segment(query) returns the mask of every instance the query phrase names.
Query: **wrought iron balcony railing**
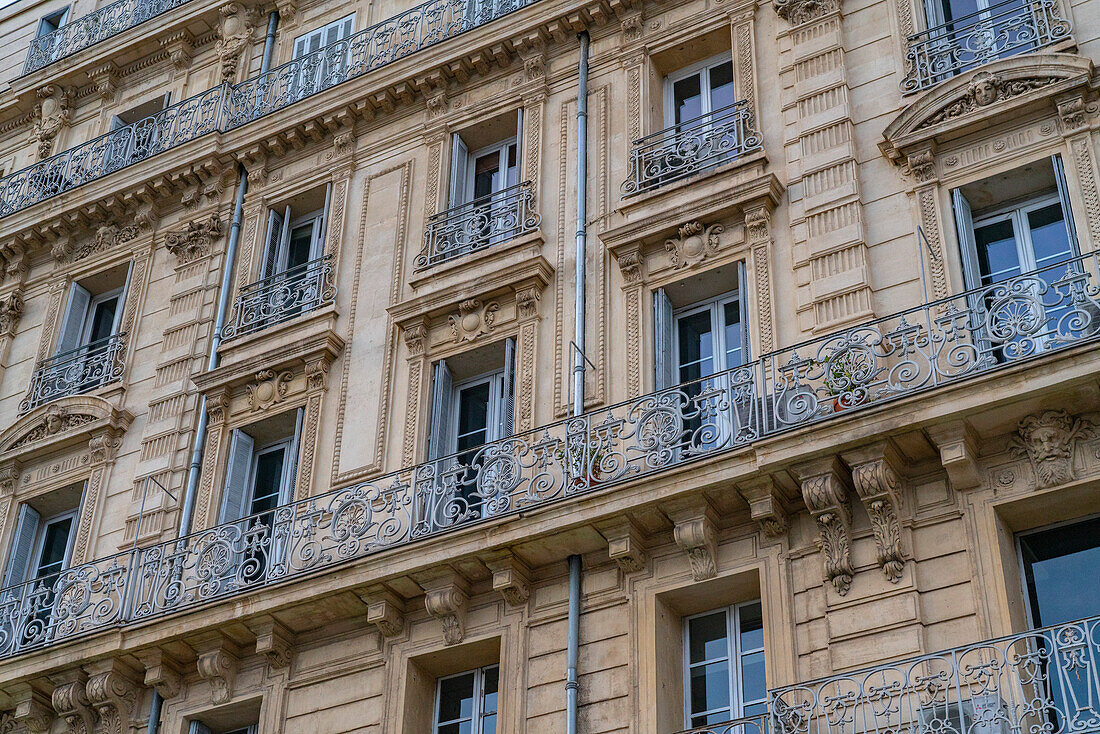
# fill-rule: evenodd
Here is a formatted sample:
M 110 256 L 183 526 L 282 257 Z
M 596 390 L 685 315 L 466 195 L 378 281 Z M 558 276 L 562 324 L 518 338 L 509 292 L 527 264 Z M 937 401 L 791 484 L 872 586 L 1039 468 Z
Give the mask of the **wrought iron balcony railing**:
M 30 45 L 22 74 L 28 74 L 122 32 L 167 11 L 184 4 L 190 0 L 117 0 L 69 23 L 52 32 L 33 39 Z
M 256 332 L 335 302 L 336 294 L 331 256 L 324 256 L 245 286 L 234 302 L 234 320 L 225 328 L 225 340 Z
M 87 392 L 119 380 L 124 373 L 123 354 L 126 344 L 126 334 L 122 333 L 102 339 L 44 360 L 38 365 L 33 374 L 27 396 L 20 402 L 20 414 L 58 398 Z
M 902 93 L 907 94 L 927 89 L 952 76 L 1002 58 L 1029 52 L 1070 38 L 1071 24 L 1063 17 L 1057 0 L 1006 0 L 980 11 L 909 36 L 905 76 L 900 85 Z
M 1025 632 L 783 688 L 770 693 L 771 725 L 777 734 L 1017 734 L 1024 732 L 1047 734 L 1094 733 L 1100 731 L 1100 616 Z
M 4 216 L 102 177 L 132 164 L 216 130 L 225 87 L 217 87 L 201 94 L 191 97 L 132 124 L 118 128 L 87 142 L 22 169 L 0 179 L 0 216 Z
M 744 100 L 634 141 L 631 153 L 629 178 L 620 186 L 623 197 L 629 197 L 687 177 L 708 169 L 728 163 L 739 157 L 761 148 L 763 143 L 761 134 L 755 127 L 752 113 Z
M 509 241 L 538 228 L 542 220 L 535 211 L 533 183 L 527 181 L 431 216 L 428 221 L 425 233 L 425 244 L 415 260 L 414 270 L 422 270 L 476 251 Z
M 26 601 L 0 608 L 0 622 L 15 630 L 42 629 L 40 637 L 15 632 L 0 642 L 0 658 L 65 637 L 182 610 L 327 570 L 362 557 L 491 520 L 563 502 L 591 491 L 662 472 L 750 445 L 756 441 L 951 384 L 1100 339 L 1100 255 L 1090 254 L 773 352 L 742 366 L 519 434 L 449 457 L 408 468 L 279 507 L 275 510 L 66 571 L 47 594 L 33 587 L 7 593 Z
M 762 713 L 731 720 L 701 725 L 680 732 L 676 734 L 769 734 L 769 713 L 765 711 Z
M 183 101 L 134 124 L 113 131 L 0 179 L 0 218 L 73 189 L 102 176 L 209 133 L 229 131 L 348 80 L 360 76 L 529 5 L 538 0 L 430 0 L 424 4 L 254 78 L 232 86 L 219 86 Z M 153 0 L 159 6 L 173 0 Z

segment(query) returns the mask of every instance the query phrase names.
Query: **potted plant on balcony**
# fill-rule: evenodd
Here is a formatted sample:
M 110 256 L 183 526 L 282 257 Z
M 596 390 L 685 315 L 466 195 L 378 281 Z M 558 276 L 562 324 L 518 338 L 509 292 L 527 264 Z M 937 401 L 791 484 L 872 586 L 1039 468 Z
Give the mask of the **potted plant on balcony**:
M 862 384 L 860 377 L 861 362 L 859 353 L 844 349 L 831 354 L 824 360 L 819 362 L 824 369 L 824 380 L 826 390 L 833 399 L 833 412 L 837 413 L 864 403 L 868 400 L 869 394 L 866 386 Z
M 563 469 L 566 488 L 571 491 L 580 491 L 602 481 L 604 477 L 601 466 L 607 453 L 603 442 L 599 440 L 594 448 L 589 441 L 587 452 L 579 450 L 567 451 L 567 442 L 560 443 L 556 449 L 554 455 L 557 462 Z M 586 463 L 586 454 L 588 459 Z

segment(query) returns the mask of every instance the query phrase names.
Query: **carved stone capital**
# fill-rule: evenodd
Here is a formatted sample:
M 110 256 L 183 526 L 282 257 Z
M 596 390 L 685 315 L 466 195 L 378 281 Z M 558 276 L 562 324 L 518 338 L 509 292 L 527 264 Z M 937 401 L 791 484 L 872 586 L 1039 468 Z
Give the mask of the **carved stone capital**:
M 695 581 L 702 581 L 717 576 L 717 549 L 716 512 L 702 496 L 675 501 L 662 508 L 674 525 L 673 534 L 674 540 L 678 547 L 688 555 L 692 576 Z
M 824 575 L 841 597 L 848 593 L 854 573 L 851 558 L 851 513 L 849 495 L 849 480 L 839 460 L 834 456 L 791 468 L 800 483 L 804 501 L 820 530 L 820 545 L 824 559 Z
M 91 706 L 86 691 L 86 681 L 83 676 L 69 675 L 69 679 L 56 686 L 52 695 L 52 704 L 55 711 L 67 724 L 69 734 L 94 734 L 97 718 L 94 710 Z
M 639 284 L 644 282 L 643 259 L 641 252 L 640 247 L 634 247 L 619 251 L 616 255 L 616 260 L 623 278 L 624 283 L 630 285 Z
M 92 464 L 105 463 L 113 460 L 122 444 L 121 436 L 112 430 L 107 430 L 91 437 L 88 442 L 89 459 Z
M 403 326 L 403 332 L 405 343 L 410 355 L 416 357 L 422 356 L 426 350 L 429 332 L 428 325 L 425 321 L 417 321 Z
M 540 303 L 542 290 L 536 285 L 529 285 L 515 289 L 515 293 L 517 313 L 517 317 L 521 320 L 528 320 L 537 317 Z
M 98 713 L 99 719 L 96 734 L 122 734 L 130 730 L 131 724 L 138 714 L 137 710 L 139 701 L 138 686 L 126 671 L 114 661 L 107 661 L 104 669 L 94 672 L 89 678 L 86 684 L 86 692 L 88 700 Z
M 270 617 L 265 617 L 249 624 L 249 628 L 256 636 L 256 652 L 265 656 L 270 667 L 276 669 L 284 669 L 289 667 L 293 659 L 295 647 L 295 637 L 293 633 L 278 621 Z
M 158 648 L 153 648 L 148 650 L 140 651 L 135 655 L 145 668 L 144 684 L 157 690 L 161 697 L 167 700 L 174 698 L 180 691 L 182 684 L 182 674 L 180 666 L 175 660 Z
M 626 517 L 620 517 L 597 525 L 597 529 L 608 543 L 608 556 L 615 561 L 623 573 L 633 573 L 643 570 L 646 565 L 646 557 L 643 534 L 633 521 Z
M 840 0 L 775 0 L 774 5 L 777 14 L 792 25 L 796 26 L 817 20 L 828 14 L 840 11 Z
M 739 481 L 736 486 L 736 490 L 749 506 L 751 518 L 758 523 L 767 537 L 779 537 L 786 533 L 789 526 L 788 517 L 783 505 L 781 492 L 771 476 L 766 475 Z
M 956 490 L 974 489 L 981 484 L 981 471 L 978 462 L 978 436 L 971 426 L 964 420 L 957 420 L 948 423 L 926 428 L 926 433 L 940 453 L 941 463 L 948 476 L 951 486 Z
M 513 606 L 523 606 L 527 601 L 530 595 L 530 570 L 522 561 L 509 552 L 505 551 L 486 555 L 482 559 L 486 566 L 492 571 L 493 589 L 501 594 L 507 604 Z
M 305 366 L 305 372 L 307 383 L 307 389 L 311 392 L 326 389 L 328 372 L 332 360 L 326 356 L 318 359 L 308 361 Z
M 842 457 L 850 467 L 855 491 L 867 510 L 877 549 L 877 560 L 887 579 L 896 584 L 901 578 L 904 568 L 904 558 L 901 548 L 900 527 L 898 513 L 902 501 L 900 468 L 902 464 L 900 456 L 891 442 L 883 441 L 844 454 Z
M 919 183 L 927 183 L 936 179 L 935 156 L 931 150 L 924 150 L 910 154 L 907 158 L 908 169 Z
M 186 264 L 212 253 L 214 241 L 222 234 L 222 222 L 216 212 L 206 217 L 187 222 L 185 226 L 168 232 L 165 239 L 165 244 L 167 248 L 178 260 L 182 264 Z
M 397 637 L 403 633 L 405 625 L 405 604 L 403 599 L 382 585 L 365 590 L 360 596 L 367 605 L 366 621 L 376 627 L 383 637 Z
M 1056 102 L 1057 112 L 1062 121 L 1064 128 L 1067 132 L 1075 131 L 1082 127 L 1086 124 L 1087 111 L 1085 101 L 1083 96 L 1079 94 L 1071 97 L 1061 99 Z
M 8 692 L 13 704 L 11 719 L 14 723 L 32 734 L 45 734 L 50 731 L 54 720 L 54 711 L 48 698 L 27 684 L 23 683 L 9 688 Z
M 468 598 L 468 593 L 465 581 L 453 571 L 448 570 L 417 578 L 425 593 L 425 606 L 428 613 L 439 620 L 442 625 L 444 640 L 447 645 L 459 644 L 465 637 L 465 622 Z
M 211 686 L 211 701 L 213 705 L 221 705 L 230 701 L 233 694 L 240 658 L 235 645 L 217 633 L 200 639 L 194 645 L 198 653 L 197 670 L 200 677 L 208 681 Z
M 751 246 L 767 243 L 771 238 L 771 216 L 769 207 L 762 205 L 745 209 L 744 218 L 747 239 Z
M 223 389 L 207 395 L 206 408 L 210 424 L 220 424 L 224 422 L 228 416 L 229 406 L 230 403 L 228 393 Z

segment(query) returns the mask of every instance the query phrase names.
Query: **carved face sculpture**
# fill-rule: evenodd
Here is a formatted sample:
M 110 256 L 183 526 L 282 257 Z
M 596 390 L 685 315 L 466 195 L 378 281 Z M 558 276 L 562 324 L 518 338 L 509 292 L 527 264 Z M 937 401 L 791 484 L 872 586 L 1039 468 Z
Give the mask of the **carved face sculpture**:
M 984 107 L 996 101 L 999 95 L 996 78 L 988 74 L 977 76 L 971 85 L 971 91 L 977 104 Z
M 1074 447 L 1079 433 L 1092 433 L 1087 423 L 1070 415 L 1064 411 L 1047 411 L 1026 417 L 1019 424 L 1017 437 L 1012 444 L 1017 453 L 1025 455 L 1031 460 L 1041 487 L 1047 487 L 1072 481 L 1074 477 L 1073 462 Z

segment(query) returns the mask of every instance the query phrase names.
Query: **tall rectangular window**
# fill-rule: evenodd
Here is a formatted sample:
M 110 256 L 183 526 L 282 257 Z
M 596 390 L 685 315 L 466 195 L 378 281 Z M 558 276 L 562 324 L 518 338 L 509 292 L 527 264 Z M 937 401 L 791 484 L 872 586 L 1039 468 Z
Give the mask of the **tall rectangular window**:
M 3 585 L 10 586 L 37 579 L 53 579 L 68 566 L 77 523 L 78 505 L 74 504 L 79 498 L 78 490 L 65 492 L 64 496 L 41 504 L 38 509 L 27 503 L 20 504 L 16 527 L 8 559 Z
M 665 117 L 667 127 L 689 125 L 706 115 L 734 104 L 735 96 L 732 61 L 729 54 L 722 54 L 669 75 L 665 84 Z
M 762 607 L 759 600 L 689 617 L 684 621 L 685 725 L 690 728 L 717 724 L 735 719 L 764 713 L 767 708 L 764 656 Z
M 36 33 L 36 37 L 41 37 L 56 31 L 67 22 L 70 8 L 68 6 L 60 10 L 48 14 L 42 17 L 39 22 Z
M 354 31 L 355 14 L 353 13 L 295 38 L 292 58 L 296 59 L 319 50 L 324 47 L 351 36 Z
M 497 727 L 499 666 L 494 665 L 438 679 L 433 734 L 495 734 Z

